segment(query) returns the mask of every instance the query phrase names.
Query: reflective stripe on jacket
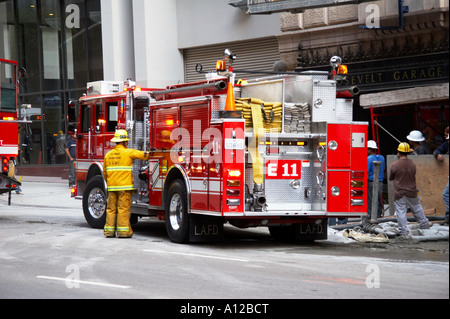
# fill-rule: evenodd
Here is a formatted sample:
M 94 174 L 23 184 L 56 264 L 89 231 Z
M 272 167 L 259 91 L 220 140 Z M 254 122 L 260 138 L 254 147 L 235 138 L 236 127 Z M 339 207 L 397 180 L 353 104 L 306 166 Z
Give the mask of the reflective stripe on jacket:
M 103 165 L 103 175 L 108 187 L 108 191 L 117 191 L 134 190 L 133 176 L 132 173 L 133 159 L 148 160 L 149 155 L 142 151 L 126 148 L 123 144 L 118 144 L 111 151 L 106 154 Z

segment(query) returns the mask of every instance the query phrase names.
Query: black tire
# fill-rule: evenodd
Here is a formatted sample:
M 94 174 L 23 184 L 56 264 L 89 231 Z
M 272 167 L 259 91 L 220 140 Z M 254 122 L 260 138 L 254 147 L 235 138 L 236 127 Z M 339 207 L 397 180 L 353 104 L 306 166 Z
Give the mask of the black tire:
M 139 216 L 135 214 L 131 214 L 130 219 L 130 224 L 132 225 L 136 225 L 138 222 Z
M 189 240 L 189 216 L 187 206 L 187 194 L 184 182 L 180 180 L 176 180 L 171 183 L 167 194 L 165 210 L 166 228 L 168 235 L 172 242 L 179 243 L 187 243 Z
M 273 238 L 275 241 L 288 242 L 292 242 L 294 239 L 294 234 L 293 225 L 288 225 L 290 226 L 268 226 L 270 234 Z
M 88 182 L 85 190 L 83 194 L 83 212 L 86 220 L 91 227 L 97 229 L 103 229 L 106 221 L 106 217 L 107 197 L 103 179 L 102 176 L 95 176 Z

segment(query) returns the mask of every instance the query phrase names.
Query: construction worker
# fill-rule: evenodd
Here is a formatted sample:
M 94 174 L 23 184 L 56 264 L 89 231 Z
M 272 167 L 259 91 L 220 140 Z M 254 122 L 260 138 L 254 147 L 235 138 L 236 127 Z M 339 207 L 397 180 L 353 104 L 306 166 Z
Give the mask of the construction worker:
M 414 130 L 413 129 L 407 137 L 408 140 L 410 144 L 413 149 L 414 155 L 422 155 L 431 154 L 431 152 L 428 148 L 424 143 L 425 139 L 421 131 Z
M 133 232 L 130 224 L 131 208 L 131 200 L 134 187 L 132 172 L 133 159 L 148 160 L 150 153 L 127 148 L 128 144 L 128 132 L 125 130 L 117 130 L 111 142 L 116 143 L 116 145 L 111 151 L 106 154 L 103 165 L 103 172 L 104 178 L 107 184 L 108 193 L 106 222 L 104 228 L 104 235 L 107 237 L 115 237 L 117 232 L 117 237 L 122 238 L 132 238 Z
M 425 215 L 424 211 L 417 194 L 416 177 L 416 165 L 407 157 L 411 150 L 409 144 L 405 142 L 399 144 L 397 151 L 399 159 L 391 164 L 390 171 L 389 180 L 393 181 L 394 193 L 394 201 L 399 230 L 399 235 L 406 237 L 410 234 L 407 225 L 407 208 L 410 207 L 414 217 L 419 224 L 421 229 L 426 229 L 430 228 L 431 224 Z

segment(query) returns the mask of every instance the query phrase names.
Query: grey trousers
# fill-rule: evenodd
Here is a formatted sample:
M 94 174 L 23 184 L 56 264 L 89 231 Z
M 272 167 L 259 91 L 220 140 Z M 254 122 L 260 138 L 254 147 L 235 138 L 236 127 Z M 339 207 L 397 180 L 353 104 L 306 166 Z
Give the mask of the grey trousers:
M 405 235 L 409 233 L 407 225 L 407 219 L 406 215 L 408 206 L 410 207 L 414 217 L 421 227 L 428 226 L 429 222 L 425 215 L 423 208 L 420 203 L 419 197 L 412 198 L 406 196 L 394 201 L 399 230 L 401 235 Z
M 68 175 L 69 183 L 69 187 L 75 185 L 76 181 L 76 171 L 74 166 L 74 162 L 76 161 L 70 161 L 69 164 L 69 177 Z

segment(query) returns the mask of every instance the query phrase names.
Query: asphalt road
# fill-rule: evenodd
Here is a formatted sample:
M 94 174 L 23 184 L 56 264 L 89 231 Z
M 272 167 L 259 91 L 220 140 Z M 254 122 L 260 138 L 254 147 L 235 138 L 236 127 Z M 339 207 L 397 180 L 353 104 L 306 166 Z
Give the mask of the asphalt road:
M 143 218 L 134 228 L 133 239 L 104 238 L 101 230 L 91 229 L 85 221 L 81 209 L 81 201 L 70 199 L 69 190 L 65 181 L 38 182 L 24 180 L 24 195 L 13 194 L 12 205 L 7 207 L 7 196 L 0 196 L 0 298 L 91 299 L 115 298 L 176 299 L 207 299 L 234 300 L 259 299 L 263 300 L 349 298 L 416 298 L 449 299 L 449 275 L 448 242 L 407 246 L 409 245 L 343 243 L 332 240 L 303 245 L 274 242 L 266 229 L 240 230 L 226 225 L 224 242 L 210 244 L 179 245 L 169 241 L 163 222 Z M 174 311 L 187 311 L 183 306 L 177 306 Z M 222 305 L 220 312 L 227 308 Z

